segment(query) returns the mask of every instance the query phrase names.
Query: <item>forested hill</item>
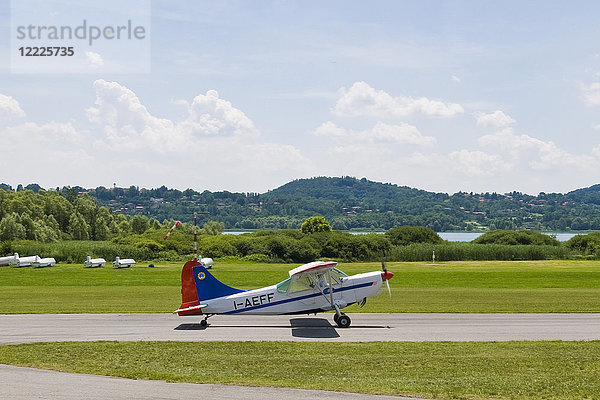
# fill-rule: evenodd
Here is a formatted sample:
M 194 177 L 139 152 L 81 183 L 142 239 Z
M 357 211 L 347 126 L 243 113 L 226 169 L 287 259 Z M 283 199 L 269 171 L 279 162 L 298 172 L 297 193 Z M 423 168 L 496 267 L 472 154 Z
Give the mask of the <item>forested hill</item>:
M 403 186 L 347 177 L 336 178 L 319 177 L 295 180 L 266 193 L 199 192 L 189 189 L 182 191 L 162 187 L 155 189 L 140 189 L 134 186 L 127 188 L 97 188 L 65 187 L 56 189 L 66 197 L 86 193 L 116 213 L 145 215 L 159 220 L 170 219 L 191 221 L 194 211 L 206 213 L 199 215 L 199 224 L 212 220 L 223 221 L 228 229 L 285 228 L 298 228 L 305 218 L 318 214 L 326 217 L 334 229 L 388 229 L 397 225 L 423 225 L 438 231 L 453 230 L 495 229 L 580 230 L 600 230 L 600 184 L 566 193 L 541 193 L 535 196 L 518 192 L 504 193 L 469 193 L 459 192 L 452 195 L 429 192 Z M 19 189 L 40 190 L 38 185 L 33 184 Z M 13 190 L 8 185 L 0 185 L 0 189 Z

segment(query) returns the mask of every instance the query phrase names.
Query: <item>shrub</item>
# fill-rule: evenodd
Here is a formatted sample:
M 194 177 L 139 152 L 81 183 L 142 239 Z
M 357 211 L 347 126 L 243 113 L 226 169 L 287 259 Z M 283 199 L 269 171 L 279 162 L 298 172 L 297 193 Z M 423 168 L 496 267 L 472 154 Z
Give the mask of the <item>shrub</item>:
M 496 230 L 483 234 L 472 242 L 476 244 L 493 244 L 516 245 L 547 245 L 558 246 L 560 243 L 556 239 L 538 232 L 525 230 L 514 231 L 506 230 Z
M 565 243 L 565 246 L 572 250 L 578 251 L 586 255 L 600 255 L 600 232 L 595 232 L 585 235 L 577 235 L 570 239 Z
M 396 226 L 396 227 L 389 229 L 385 234 L 393 245 L 408 245 L 414 243 L 420 243 L 441 244 L 443 241 L 436 232 L 429 228 L 421 226 Z

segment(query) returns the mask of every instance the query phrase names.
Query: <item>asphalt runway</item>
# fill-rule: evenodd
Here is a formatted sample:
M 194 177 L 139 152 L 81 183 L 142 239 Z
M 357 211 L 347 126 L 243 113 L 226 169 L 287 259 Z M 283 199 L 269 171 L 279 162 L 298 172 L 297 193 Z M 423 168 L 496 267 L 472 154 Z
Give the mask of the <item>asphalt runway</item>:
M 105 400 L 157 399 L 166 400 L 192 399 L 205 398 L 213 400 L 271 399 L 276 398 L 294 400 L 365 400 L 369 399 L 384 400 L 390 399 L 399 400 L 419 400 L 412 398 L 367 395 L 339 392 L 265 387 L 248 387 L 206 384 L 170 383 L 163 381 L 139 380 L 81 374 L 73 374 L 4 365 L 0 364 L 0 399 L 25 400 L 35 399 L 42 400 L 72 399 Z
M 105 340 L 134 341 L 165 340 L 186 341 L 325 341 L 330 342 L 353 341 L 498 341 L 521 340 L 600 340 L 600 314 L 366 314 L 350 314 L 352 326 L 346 329 L 337 328 L 332 321 L 332 314 L 321 314 L 317 316 L 214 316 L 207 327 L 200 326 L 200 317 L 180 317 L 170 314 L 124 314 L 0 315 L 0 345 L 52 341 L 82 341 Z M 321 391 L 293 389 L 241 387 L 223 385 L 172 383 L 66 373 L 0 365 L 0 398 L 23 399 L 68 399 L 75 398 L 124 400 L 129 399 L 175 399 L 191 397 L 206 397 L 220 400 L 266 398 L 307 399 L 336 399 L 401 398 Z
M 131 341 L 171 340 L 176 341 L 302 341 L 350 342 L 367 341 L 499 341 L 522 340 L 600 340 L 600 314 L 406 314 L 358 313 L 349 315 L 353 322 L 350 328 L 340 329 L 332 322 L 332 314 L 320 314 L 316 316 L 257 316 L 239 315 L 210 317 L 208 327 L 201 327 L 199 317 L 180 317 L 170 314 L 52 314 L 0 315 L 0 345 L 52 341 L 83 341 L 106 340 Z

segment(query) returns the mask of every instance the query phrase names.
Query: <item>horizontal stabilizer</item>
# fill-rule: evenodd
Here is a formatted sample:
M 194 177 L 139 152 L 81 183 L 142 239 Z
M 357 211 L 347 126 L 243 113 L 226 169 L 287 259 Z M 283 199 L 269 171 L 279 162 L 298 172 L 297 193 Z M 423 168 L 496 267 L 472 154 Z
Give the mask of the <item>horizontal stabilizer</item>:
M 173 314 L 181 313 L 185 312 L 189 312 L 199 310 L 200 310 L 208 305 L 204 305 L 200 304 L 202 305 L 197 305 L 183 308 L 179 308 L 179 309 L 174 311 Z

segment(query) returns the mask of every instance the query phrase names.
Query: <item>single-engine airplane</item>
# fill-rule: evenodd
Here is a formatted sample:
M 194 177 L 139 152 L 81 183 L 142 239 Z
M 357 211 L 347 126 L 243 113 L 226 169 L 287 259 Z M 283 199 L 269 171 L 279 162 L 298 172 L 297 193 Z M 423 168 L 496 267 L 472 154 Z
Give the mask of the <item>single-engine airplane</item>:
M 350 276 L 336 268 L 337 263 L 332 261 L 317 261 L 302 265 L 289 271 L 289 278 L 275 285 L 247 291 L 233 288 L 219 281 L 197 260 L 187 261 L 182 270 L 181 280 L 182 306 L 173 312 L 181 316 L 204 315 L 201 326 L 206 326 L 208 318 L 213 315 L 224 314 L 256 314 L 269 315 L 292 314 L 310 314 L 335 310 L 334 320 L 339 327 L 346 328 L 350 326 L 351 320 L 341 309 L 355 303 L 364 305 L 367 298 L 381 293 L 384 280 L 391 294 L 388 280 L 393 277 L 393 273 L 389 273 L 382 262 L 382 271 L 363 273 Z

